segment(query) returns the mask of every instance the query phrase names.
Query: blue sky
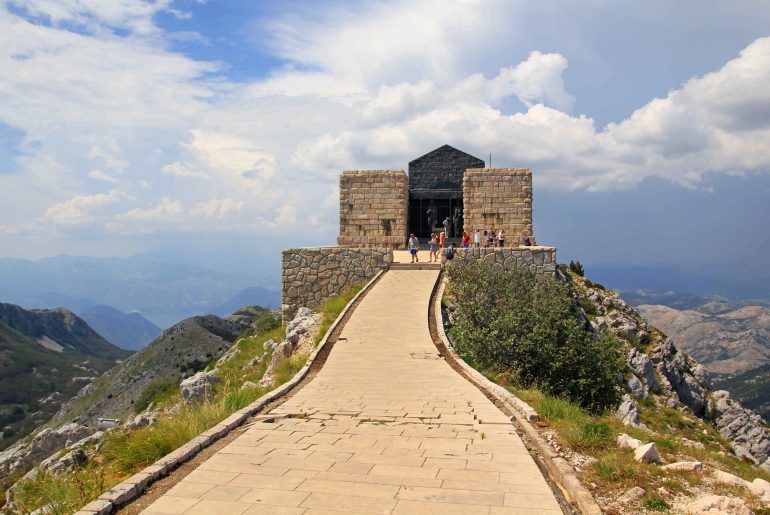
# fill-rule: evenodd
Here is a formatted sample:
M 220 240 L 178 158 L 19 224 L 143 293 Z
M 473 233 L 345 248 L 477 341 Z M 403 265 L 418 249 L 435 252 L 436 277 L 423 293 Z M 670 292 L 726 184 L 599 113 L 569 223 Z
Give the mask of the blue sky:
M 637 263 L 728 263 L 748 258 L 770 266 L 770 9 L 766 2 L 618 2 L 598 0 L 578 2 L 473 1 L 313 2 L 14 0 L 0 2 L 0 256 L 35 258 L 59 254 L 108 255 L 207 249 L 277 251 L 283 245 L 332 244 L 337 232 L 337 181 L 340 170 L 351 168 L 406 168 L 408 161 L 446 143 L 483 158 L 493 152 L 495 166 L 530 166 L 535 178 L 535 227 L 539 241 L 560 247 L 560 258 Z

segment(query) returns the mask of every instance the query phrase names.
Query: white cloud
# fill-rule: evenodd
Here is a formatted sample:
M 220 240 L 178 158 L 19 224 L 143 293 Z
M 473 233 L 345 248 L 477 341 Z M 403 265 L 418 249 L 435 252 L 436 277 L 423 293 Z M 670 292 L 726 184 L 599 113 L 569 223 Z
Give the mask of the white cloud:
M 42 216 L 43 220 L 56 224 L 72 225 L 88 223 L 95 220 L 94 212 L 102 207 L 117 203 L 123 198 L 131 198 L 122 192 L 114 189 L 107 193 L 103 193 L 91 195 L 79 195 L 68 200 L 54 205 L 47 209 Z
M 113 183 L 117 183 L 119 180 L 109 174 L 104 172 L 100 170 L 93 170 L 87 175 L 91 178 L 98 181 L 108 182 Z
M 199 204 L 190 209 L 190 214 L 194 216 L 202 216 L 208 218 L 217 218 L 224 219 L 242 211 L 246 205 L 245 201 L 241 201 L 228 198 L 223 199 L 213 199 L 207 202 Z
M 556 53 L 543 54 L 537 51 L 532 51 L 526 60 L 514 67 L 504 68 L 496 78 L 489 83 L 489 88 L 493 98 L 502 98 L 512 93 L 516 95 L 524 105 L 530 106 L 540 103 L 567 112 L 571 111 L 575 101 L 574 97 L 566 92 L 562 75 L 567 66 L 567 60 L 563 55 Z

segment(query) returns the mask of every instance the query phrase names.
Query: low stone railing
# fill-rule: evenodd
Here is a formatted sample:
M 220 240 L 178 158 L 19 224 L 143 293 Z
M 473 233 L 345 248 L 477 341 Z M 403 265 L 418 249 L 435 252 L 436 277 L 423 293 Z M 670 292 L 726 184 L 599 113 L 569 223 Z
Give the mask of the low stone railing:
M 454 262 L 460 262 L 466 260 L 481 260 L 491 262 L 504 269 L 519 269 L 528 270 L 539 275 L 553 276 L 556 271 L 556 248 L 543 246 L 529 246 L 525 247 L 483 248 L 457 248 L 455 254 L 455 258 L 449 262 L 449 267 Z M 441 259 L 443 264 L 447 263 L 446 255 L 443 251 Z

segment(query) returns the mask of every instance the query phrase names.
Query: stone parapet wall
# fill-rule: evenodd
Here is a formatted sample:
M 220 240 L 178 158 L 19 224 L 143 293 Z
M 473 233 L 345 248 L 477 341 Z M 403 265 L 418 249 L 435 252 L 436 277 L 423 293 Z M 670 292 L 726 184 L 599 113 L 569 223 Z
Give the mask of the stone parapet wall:
M 463 201 L 464 231 L 471 235 L 477 228 L 482 231 L 492 229 L 505 231 L 506 245 L 515 246 L 522 244 L 525 236 L 534 243 L 532 223 L 532 179 L 531 170 L 524 168 L 485 168 L 466 170 L 463 181 Z
M 355 247 L 376 247 L 403 248 L 406 244 L 407 230 L 408 178 L 403 170 L 360 170 L 358 171 L 344 171 L 340 178 L 340 231 L 337 243 L 342 246 Z
M 456 250 L 455 259 L 448 261 L 442 252 L 442 263 L 448 263 L 448 266 L 467 260 L 480 260 L 492 262 L 504 269 L 519 269 L 528 270 L 539 275 L 555 276 L 557 263 L 555 247 L 534 246 L 530 247 L 500 248 L 460 248 Z
M 392 249 L 377 248 L 315 247 L 305 248 L 285 249 L 282 253 L 282 313 L 285 319 L 291 319 L 299 307 L 305 306 L 313 308 L 322 304 L 325 300 L 338 295 L 354 285 L 364 283 L 373 277 L 379 270 L 388 268 L 393 261 Z

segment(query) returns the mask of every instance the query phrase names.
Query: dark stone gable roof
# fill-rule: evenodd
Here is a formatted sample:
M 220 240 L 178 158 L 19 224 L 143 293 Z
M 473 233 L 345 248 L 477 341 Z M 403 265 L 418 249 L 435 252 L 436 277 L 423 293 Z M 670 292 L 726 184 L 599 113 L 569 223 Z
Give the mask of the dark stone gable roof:
M 409 188 L 411 194 L 421 197 L 427 195 L 429 190 L 447 190 L 462 191 L 462 180 L 466 169 L 473 168 L 484 168 L 486 163 L 482 160 L 448 145 L 444 145 L 424 155 L 409 162 Z

